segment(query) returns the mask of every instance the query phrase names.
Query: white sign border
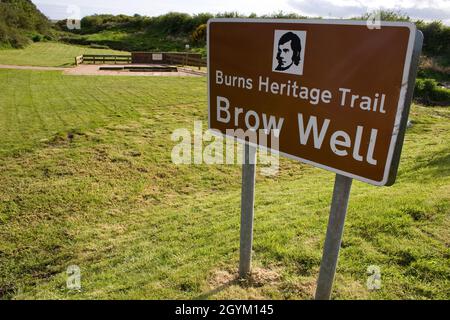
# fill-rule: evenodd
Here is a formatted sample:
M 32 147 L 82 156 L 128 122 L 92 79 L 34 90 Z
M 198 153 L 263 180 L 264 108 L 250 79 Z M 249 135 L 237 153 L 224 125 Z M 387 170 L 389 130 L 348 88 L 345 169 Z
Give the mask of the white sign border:
M 409 29 L 409 36 L 405 62 L 404 66 L 400 93 L 394 125 L 383 177 L 381 181 L 373 180 L 344 171 L 309 160 L 256 144 L 220 132 L 216 129 L 211 128 L 211 115 L 210 82 L 211 78 L 210 57 L 210 27 L 211 23 L 251 23 L 308 24 L 354 25 L 363 25 L 367 26 L 367 21 L 355 20 L 321 19 L 258 19 L 236 18 L 213 18 L 208 20 L 207 27 L 207 65 L 208 117 L 208 128 L 212 134 L 222 137 L 227 137 L 232 138 L 242 143 L 246 143 L 254 147 L 266 149 L 276 154 L 320 168 L 370 184 L 378 186 L 383 186 L 388 184 L 391 165 L 398 136 L 404 108 L 405 104 L 409 75 L 417 29 L 413 22 L 390 22 L 382 21 L 380 27 L 386 26 L 393 27 L 405 27 Z

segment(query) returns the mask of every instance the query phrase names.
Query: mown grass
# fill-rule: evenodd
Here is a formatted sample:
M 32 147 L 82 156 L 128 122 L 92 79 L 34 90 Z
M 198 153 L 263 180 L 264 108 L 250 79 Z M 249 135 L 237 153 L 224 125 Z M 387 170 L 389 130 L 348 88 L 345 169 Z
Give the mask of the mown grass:
M 81 46 L 71 45 L 53 42 L 38 42 L 30 45 L 23 49 L 0 49 L 0 64 L 15 65 L 43 66 L 56 67 L 68 67 L 74 65 L 74 57 L 84 54 L 124 54 L 124 52 L 120 51 L 90 48 L 85 46 Z
M 254 275 L 251 281 L 235 282 L 239 253 L 240 167 L 236 165 L 174 165 L 171 161 L 172 141 L 170 135 L 177 128 L 193 129 L 193 120 L 206 120 L 206 82 L 204 78 L 124 77 L 98 77 L 64 76 L 57 72 L 0 70 L 0 177 L 3 185 L 0 194 L 0 295 L 6 299 L 83 299 L 253 298 L 312 299 L 319 268 L 333 184 L 333 174 L 281 158 L 279 175 L 272 177 L 257 176 L 254 245 Z M 411 114 L 414 126 L 408 129 L 397 183 L 393 187 L 381 188 L 354 182 L 333 296 L 337 299 L 450 299 L 450 293 L 450 134 L 450 109 L 442 107 L 430 108 L 414 105 Z M 74 292 L 66 288 L 66 268 L 73 264 L 80 266 L 82 274 L 82 289 Z M 366 287 L 367 269 L 372 264 L 381 268 L 382 288 L 371 292 Z

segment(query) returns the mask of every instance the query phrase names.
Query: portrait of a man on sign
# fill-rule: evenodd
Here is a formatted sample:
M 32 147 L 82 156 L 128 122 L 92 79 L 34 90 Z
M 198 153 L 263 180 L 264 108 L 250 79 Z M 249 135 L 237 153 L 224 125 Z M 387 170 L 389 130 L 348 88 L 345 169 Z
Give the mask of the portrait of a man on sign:
M 276 30 L 274 40 L 273 66 L 272 70 L 275 72 L 281 72 L 290 74 L 301 75 L 303 74 L 303 66 L 306 36 L 306 31 Z

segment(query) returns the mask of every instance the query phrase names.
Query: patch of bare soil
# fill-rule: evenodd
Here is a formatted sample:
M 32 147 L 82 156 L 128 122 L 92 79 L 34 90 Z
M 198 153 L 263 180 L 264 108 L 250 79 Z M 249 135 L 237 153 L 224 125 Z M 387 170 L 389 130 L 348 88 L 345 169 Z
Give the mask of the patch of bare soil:
M 251 272 L 250 276 L 246 279 L 239 279 L 238 272 L 232 272 L 225 270 L 219 270 L 215 271 L 209 283 L 213 287 L 220 287 L 220 286 L 237 284 L 241 286 L 248 287 L 261 287 L 267 285 L 274 285 L 279 283 L 281 277 L 280 274 L 280 270 L 274 269 L 268 269 L 264 268 L 254 267 Z

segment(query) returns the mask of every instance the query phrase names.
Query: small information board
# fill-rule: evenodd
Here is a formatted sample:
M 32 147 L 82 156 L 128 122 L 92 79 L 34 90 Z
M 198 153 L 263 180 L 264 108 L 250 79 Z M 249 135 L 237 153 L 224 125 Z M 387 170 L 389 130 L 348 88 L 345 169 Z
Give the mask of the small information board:
M 161 53 L 153 53 L 152 56 L 152 60 L 157 61 L 162 61 L 163 59 L 163 54 Z

